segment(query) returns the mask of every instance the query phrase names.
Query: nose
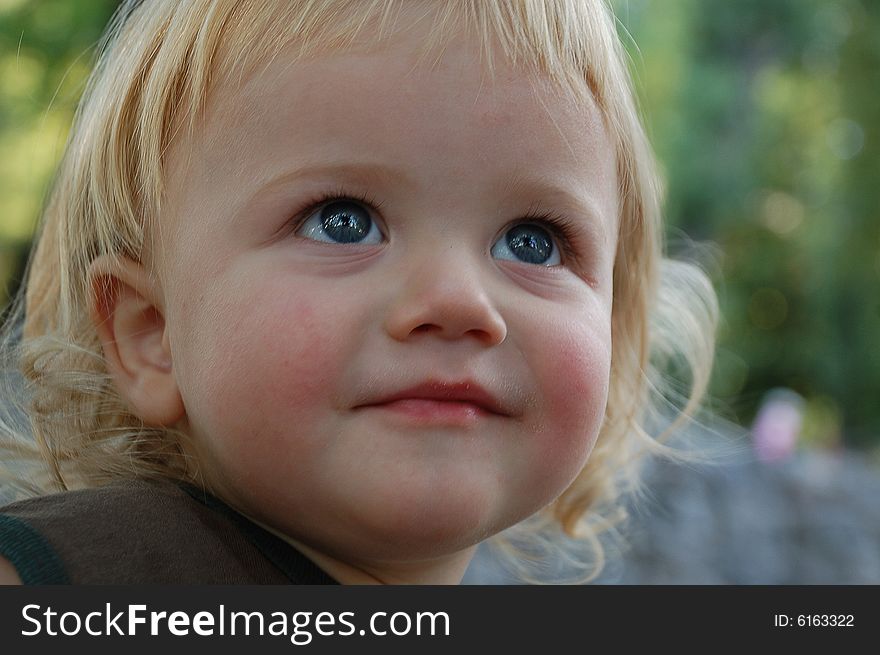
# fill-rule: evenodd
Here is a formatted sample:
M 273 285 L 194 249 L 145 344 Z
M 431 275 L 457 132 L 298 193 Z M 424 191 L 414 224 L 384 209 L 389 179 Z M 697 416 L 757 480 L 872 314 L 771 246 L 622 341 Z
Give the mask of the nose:
M 459 260 L 448 259 L 442 262 L 438 259 L 407 268 L 409 273 L 402 282 L 387 314 L 385 329 L 392 338 L 399 341 L 405 341 L 420 335 L 432 335 L 440 339 L 455 340 L 468 337 L 476 339 L 485 346 L 494 346 L 503 342 L 508 334 L 505 321 L 492 302 L 480 280 L 475 266 L 468 266 Z

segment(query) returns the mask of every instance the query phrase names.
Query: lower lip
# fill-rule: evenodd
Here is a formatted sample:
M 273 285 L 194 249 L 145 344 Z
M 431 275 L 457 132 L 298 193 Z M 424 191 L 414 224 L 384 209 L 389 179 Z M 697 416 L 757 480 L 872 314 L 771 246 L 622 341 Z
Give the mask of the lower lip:
M 373 405 L 368 407 L 393 414 L 419 424 L 433 424 L 466 426 L 475 423 L 480 419 L 491 416 L 490 412 L 474 404 L 460 401 L 444 401 L 425 399 L 403 399 L 379 405 Z

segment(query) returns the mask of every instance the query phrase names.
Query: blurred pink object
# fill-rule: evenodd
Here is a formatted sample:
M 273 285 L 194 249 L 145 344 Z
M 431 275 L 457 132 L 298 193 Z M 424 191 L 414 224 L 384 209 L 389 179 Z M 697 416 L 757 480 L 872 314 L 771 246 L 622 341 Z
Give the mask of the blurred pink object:
M 753 443 L 758 459 L 764 462 L 773 462 L 782 460 L 790 456 L 794 451 L 802 427 L 804 399 L 794 391 L 787 389 L 773 389 L 766 394 L 752 426 Z

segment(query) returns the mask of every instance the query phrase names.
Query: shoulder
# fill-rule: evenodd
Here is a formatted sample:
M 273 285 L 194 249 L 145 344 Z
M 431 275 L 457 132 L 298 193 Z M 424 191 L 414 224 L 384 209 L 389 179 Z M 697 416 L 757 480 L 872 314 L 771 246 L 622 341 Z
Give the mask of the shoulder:
M 149 552 L 156 552 L 147 538 L 164 521 L 174 525 L 186 511 L 186 504 L 196 504 L 174 483 L 163 481 L 121 480 L 104 486 L 53 494 L 21 500 L 0 508 L 0 569 L 0 581 L 6 581 L 11 571 L 27 584 L 62 584 L 70 581 L 71 576 L 89 579 L 89 571 L 111 571 L 118 564 L 118 557 L 134 543 L 142 545 Z M 136 547 L 132 552 L 137 559 L 138 551 Z M 118 550 L 116 559 L 110 554 Z
M 7 532 L 11 529 L 25 530 L 29 528 L 38 532 L 56 532 L 64 535 L 67 540 L 91 542 L 110 526 L 115 531 L 143 531 L 153 522 L 184 511 L 194 502 L 180 487 L 170 481 L 153 481 L 132 479 L 115 481 L 103 486 L 51 494 L 18 501 L 0 508 L 0 524 Z
M 34 497 L 14 502 L 0 508 L 0 514 L 33 517 L 62 515 L 76 521 L 97 511 L 118 511 L 124 513 L 134 504 L 145 504 L 145 510 L 157 503 L 163 504 L 184 502 L 189 496 L 170 480 L 121 479 L 102 486 L 74 490 Z
M 279 567 L 278 549 L 260 547 L 261 539 L 255 539 L 254 527 L 223 503 L 194 487 L 171 481 L 125 480 L 99 487 L 28 499 L 0 508 L 0 558 L 6 556 L 26 584 L 288 584 L 292 580 L 284 567 Z
M 27 499 L 0 508 L 0 556 L 6 557 L 26 584 L 114 584 L 226 582 L 232 568 L 247 548 L 227 518 L 196 500 L 173 481 L 122 480 L 104 486 Z

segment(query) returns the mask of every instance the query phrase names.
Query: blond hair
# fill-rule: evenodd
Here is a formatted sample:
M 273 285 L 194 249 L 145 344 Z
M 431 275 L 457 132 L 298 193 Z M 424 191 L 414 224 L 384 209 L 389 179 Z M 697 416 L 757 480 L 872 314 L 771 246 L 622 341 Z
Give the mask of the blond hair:
M 128 0 L 113 17 L 83 99 L 44 215 L 39 240 L 28 269 L 25 294 L 18 298 L 3 343 L 25 378 L 23 397 L 31 433 L 6 419 L 7 445 L 49 466 L 46 480 L 31 478 L 34 492 L 101 484 L 119 476 L 169 476 L 191 480 L 197 475 L 178 432 L 145 426 L 125 405 L 108 374 L 90 311 L 89 265 L 97 256 L 122 254 L 140 262 L 157 231 L 166 176 L 165 155 L 174 139 L 196 130 L 212 89 L 221 81 L 239 81 L 295 45 L 299 57 L 345 49 L 365 40 L 379 45 L 391 32 L 403 0 L 301 0 L 293 3 L 252 0 Z M 620 230 L 613 274 L 612 349 L 608 403 L 597 444 L 587 464 L 567 490 L 541 513 L 495 539 L 523 562 L 561 552 L 554 534 L 577 536 L 582 547 L 574 559 L 580 578 L 589 579 L 603 567 L 603 548 L 599 536 L 624 518 L 622 496 L 638 487 L 640 463 L 647 453 L 678 454 L 663 442 L 697 410 L 706 391 L 713 358 L 717 303 L 712 286 L 699 266 L 665 257 L 660 208 L 660 186 L 651 150 L 639 118 L 623 49 L 610 8 L 601 0 L 519 0 L 480 2 L 430 2 L 432 29 L 423 53 L 441 52 L 445 39 L 463 30 L 477 35 L 489 71 L 498 49 L 514 65 L 542 74 L 573 94 L 592 94 L 616 149 L 620 204 Z M 664 373 L 672 361 L 682 362 L 691 377 L 688 392 L 678 395 Z M 679 398 L 677 419 L 658 434 L 652 424 L 673 396 Z M 15 317 L 24 321 L 20 342 L 14 334 Z

